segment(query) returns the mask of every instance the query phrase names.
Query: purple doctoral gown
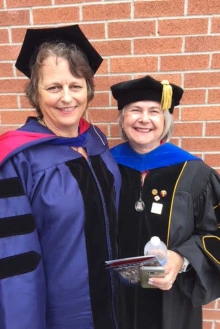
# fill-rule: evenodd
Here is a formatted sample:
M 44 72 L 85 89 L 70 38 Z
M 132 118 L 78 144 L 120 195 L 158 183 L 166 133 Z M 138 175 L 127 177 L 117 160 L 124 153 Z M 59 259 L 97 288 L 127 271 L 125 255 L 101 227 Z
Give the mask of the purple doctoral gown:
M 7 133 L 0 138 L 0 206 L 0 329 L 116 329 L 115 290 L 114 277 L 104 267 L 104 261 L 117 257 L 116 230 L 117 208 L 120 185 L 120 173 L 108 149 L 106 139 L 99 129 L 83 121 L 84 128 L 77 139 L 59 138 L 33 118 L 29 118 L 26 124 L 16 132 Z M 87 160 L 71 148 L 71 144 L 84 147 L 88 155 Z

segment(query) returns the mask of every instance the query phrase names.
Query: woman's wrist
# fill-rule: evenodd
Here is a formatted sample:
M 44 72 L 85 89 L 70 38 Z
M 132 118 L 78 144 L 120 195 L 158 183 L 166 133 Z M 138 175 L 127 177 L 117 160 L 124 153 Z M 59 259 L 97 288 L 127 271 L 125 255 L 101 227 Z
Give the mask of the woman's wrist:
M 183 273 L 186 272 L 190 264 L 189 260 L 185 257 L 183 257 L 183 263 L 182 267 L 179 272 L 179 273 Z

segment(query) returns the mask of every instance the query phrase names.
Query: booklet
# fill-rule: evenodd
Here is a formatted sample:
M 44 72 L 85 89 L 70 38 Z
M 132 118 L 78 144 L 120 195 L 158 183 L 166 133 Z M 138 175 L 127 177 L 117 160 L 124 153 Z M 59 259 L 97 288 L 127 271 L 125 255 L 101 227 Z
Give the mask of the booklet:
M 140 279 L 139 268 L 142 266 L 148 266 L 152 267 L 161 266 L 159 261 L 157 257 L 153 255 L 149 255 L 145 256 L 142 256 L 127 258 L 113 260 L 107 261 L 105 262 L 106 266 L 106 269 L 112 270 L 116 271 L 120 278 L 125 284 L 132 285 L 136 285 L 140 284 Z

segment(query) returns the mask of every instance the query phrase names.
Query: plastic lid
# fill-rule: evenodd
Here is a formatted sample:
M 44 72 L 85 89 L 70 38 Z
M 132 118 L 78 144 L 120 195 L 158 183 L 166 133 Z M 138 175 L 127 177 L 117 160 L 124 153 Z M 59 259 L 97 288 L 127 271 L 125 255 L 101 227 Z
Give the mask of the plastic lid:
M 152 242 L 150 243 L 154 246 L 159 246 L 160 244 L 160 238 L 157 236 L 153 236 L 150 241 Z

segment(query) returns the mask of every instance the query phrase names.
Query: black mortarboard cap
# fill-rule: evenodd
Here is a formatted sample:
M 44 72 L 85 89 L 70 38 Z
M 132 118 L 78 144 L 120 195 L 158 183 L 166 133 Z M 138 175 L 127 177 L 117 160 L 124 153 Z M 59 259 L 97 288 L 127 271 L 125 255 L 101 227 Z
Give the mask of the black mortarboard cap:
M 38 50 L 41 44 L 45 42 L 65 42 L 69 44 L 73 43 L 85 54 L 88 60 L 89 65 L 95 74 L 95 73 L 101 64 L 103 60 L 99 54 L 91 44 L 81 30 L 78 25 L 71 25 L 73 26 L 60 27 L 56 28 L 36 29 L 27 29 L 26 33 L 20 53 L 15 64 L 16 68 L 26 75 L 29 79 L 31 75 L 30 68 L 30 61 L 34 62 L 33 57 L 37 55 Z
M 161 103 L 162 110 L 168 110 L 172 113 L 175 106 L 179 105 L 180 100 L 183 94 L 183 89 L 176 85 L 170 83 L 166 80 L 160 81 L 156 80 L 150 76 L 145 76 L 145 77 L 137 79 L 121 82 L 111 86 L 112 95 L 117 101 L 119 111 L 125 106 L 131 103 L 144 100 L 148 100 L 155 101 Z

